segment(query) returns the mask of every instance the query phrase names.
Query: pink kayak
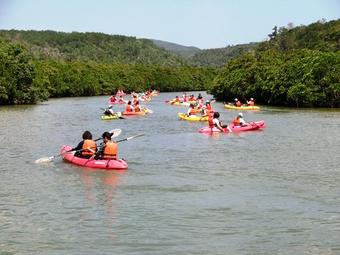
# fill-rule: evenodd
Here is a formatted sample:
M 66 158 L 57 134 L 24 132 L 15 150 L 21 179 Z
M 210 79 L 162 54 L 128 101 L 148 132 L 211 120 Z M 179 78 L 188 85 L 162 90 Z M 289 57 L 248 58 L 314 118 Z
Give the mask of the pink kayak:
M 74 156 L 74 152 L 66 153 L 65 153 L 65 152 L 72 149 L 72 147 L 65 145 L 61 147 L 60 154 L 64 153 L 66 154 L 62 156 L 64 160 L 69 162 L 83 167 L 96 168 L 108 170 L 123 170 L 128 168 L 128 165 L 126 161 L 121 159 L 113 160 L 114 159 L 108 160 L 101 160 L 87 159 Z
M 229 125 L 229 126 L 233 132 L 237 132 L 248 131 L 257 130 L 263 128 L 265 128 L 265 124 L 263 120 L 260 121 L 252 122 L 247 123 L 250 125 L 244 126 L 236 126 L 232 124 Z M 221 132 L 218 128 L 214 127 L 214 128 L 207 127 L 203 127 L 199 129 L 198 132 L 202 133 L 206 133 Z M 224 128 L 224 132 L 226 133 L 230 131 L 226 128 Z

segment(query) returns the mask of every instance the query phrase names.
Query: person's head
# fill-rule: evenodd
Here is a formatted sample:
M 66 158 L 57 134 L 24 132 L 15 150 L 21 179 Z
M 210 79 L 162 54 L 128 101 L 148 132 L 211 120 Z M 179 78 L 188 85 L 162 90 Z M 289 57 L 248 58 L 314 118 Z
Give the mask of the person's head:
M 190 108 L 194 108 L 194 104 L 190 104 L 189 108 L 190 106 Z
M 139 101 L 137 100 L 135 103 L 135 105 L 139 105 Z
M 238 113 L 238 117 L 243 117 L 243 113 Z
M 131 105 L 131 101 L 128 101 L 128 105 Z
M 85 131 L 82 136 L 83 139 L 85 140 L 92 139 L 92 135 L 90 131 Z
M 103 137 L 104 142 L 110 140 L 111 140 L 111 136 L 114 135 L 110 133 L 106 131 L 106 133 L 105 131 L 102 135 L 102 139 Z
M 219 112 L 214 112 L 213 117 L 214 118 L 219 118 L 220 116 Z
M 175 97 L 178 98 L 178 96 Z

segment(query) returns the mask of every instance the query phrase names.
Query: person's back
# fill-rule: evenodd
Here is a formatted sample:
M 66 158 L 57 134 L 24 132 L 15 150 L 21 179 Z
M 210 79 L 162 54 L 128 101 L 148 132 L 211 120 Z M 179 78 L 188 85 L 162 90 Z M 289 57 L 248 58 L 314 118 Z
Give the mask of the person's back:
M 71 150 L 76 150 L 75 156 L 85 158 L 89 158 L 96 152 L 97 148 L 97 146 L 94 140 L 92 140 L 92 135 L 90 131 L 85 131 L 82 136 L 83 140 L 74 148 Z
M 251 97 L 249 101 L 247 101 L 247 105 L 250 106 L 254 106 L 254 99 L 252 98 Z
M 133 112 L 134 110 L 134 109 L 131 104 L 131 102 L 130 100 L 126 106 L 125 111 L 128 112 Z
M 104 132 L 102 136 L 103 140 L 103 144 L 102 145 L 98 151 L 95 156 L 95 159 L 115 159 L 117 158 L 118 148 L 118 144 L 113 141 L 111 141 L 111 134 L 108 132 Z

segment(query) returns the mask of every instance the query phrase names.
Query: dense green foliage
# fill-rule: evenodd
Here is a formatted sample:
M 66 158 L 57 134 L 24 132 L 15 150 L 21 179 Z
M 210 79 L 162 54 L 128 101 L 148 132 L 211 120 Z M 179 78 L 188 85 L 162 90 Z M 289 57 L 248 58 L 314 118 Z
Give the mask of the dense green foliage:
M 37 87 L 33 86 L 33 81 L 35 77 L 35 71 L 31 56 L 24 48 L 19 45 L 5 43 L 0 40 L 0 105 L 11 104 L 19 104 L 34 103 L 42 99 L 46 99 L 46 95 L 42 90 Z
M 119 88 L 123 89 L 128 92 L 133 91 L 140 92 L 151 88 L 165 91 L 205 90 L 207 84 L 211 83 L 215 73 L 215 69 L 189 67 L 182 58 L 155 46 L 152 41 L 122 36 L 111 36 L 98 33 L 59 33 L 51 31 L 12 31 L 0 31 L 1 44 L 0 51 L 1 60 L 0 65 L 1 78 L 0 89 L 0 104 L 16 104 L 31 103 L 51 97 L 84 96 L 99 95 L 113 93 Z
M 86 63 L 78 61 L 74 62 L 40 61 L 36 63 L 37 74 L 35 81 L 36 86 L 42 88 L 47 88 L 50 97 L 82 96 L 90 96 L 114 93 L 118 89 L 123 89 L 129 92 L 134 91 L 138 92 L 145 91 L 150 88 L 162 91 L 204 90 L 206 85 L 211 82 L 214 76 L 213 70 L 189 67 L 171 67 L 157 66 L 116 64 L 90 63 Z
M 151 64 L 169 66 L 180 66 L 184 64 L 183 59 L 163 49 L 156 47 L 151 40 L 142 39 L 138 39 L 131 37 L 116 35 L 108 35 L 101 33 L 83 33 L 75 32 L 69 33 L 50 31 L 36 31 L 0 30 L 0 37 L 5 39 L 11 42 L 20 43 L 30 50 L 35 59 L 43 60 L 50 59 L 62 61 L 91 61 L 103 63 L 143 64 Z
M 219 100 L 230 101 L 237 97 L 243 99 L 254 97 L 258 103 L 275 105 L 300 106 L 340 107 L 340 20 L 325 23 L 319 22 L 306 27 L 297 27 L 292 29 L 282 28 L 273 32 L 269 41 L 261 43 L 257 49 L 253 52 L 245 54 L 228 62 L 214 80 L 213 85 L 210 89 L 212 94 L 216 96 Z
M 259 43 L 250 43 L 248 44 L 243 44 L 232 46 L 228 46 L 224 48 L 220 48 L 203 50 L 194 54 L 194 55 L 188 58 L 187 60 L 190 64 L 194 66 L 209 67 L 223 67 L 227 62 L 233 58 L 237 57 L 254 49 L 258 44 Z

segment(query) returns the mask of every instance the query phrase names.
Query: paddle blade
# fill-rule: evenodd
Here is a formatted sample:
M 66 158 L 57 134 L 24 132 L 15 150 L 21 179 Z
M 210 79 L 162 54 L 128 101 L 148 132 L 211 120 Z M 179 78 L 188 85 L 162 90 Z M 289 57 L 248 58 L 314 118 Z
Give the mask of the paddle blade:
M 53 155 L 52 157 L 46 157 L 40 158 L 35 161 L 36 164 L 44 163 L 48 163 L 52 161 L 54 159 Z
M 111 130 L 108 132 L 112 134 L 111 138 L 118 137 L 122 132 L 122 130 L 120 129 L 115 129 Z

